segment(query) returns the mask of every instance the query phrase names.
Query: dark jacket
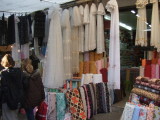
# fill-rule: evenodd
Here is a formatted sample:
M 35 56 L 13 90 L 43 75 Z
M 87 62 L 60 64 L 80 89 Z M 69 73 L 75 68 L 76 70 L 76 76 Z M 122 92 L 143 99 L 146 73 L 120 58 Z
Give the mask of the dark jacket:
M 40 104 L 45 98 L 44 88 L 40 74 L 38 70 L 37 70 L 30 75 L 28 74 L 30 76 L 29 80 L 28 84 L 29 82 L 28 88 L 25 93 L 26 97 L 25 95 L 25 106 L 23 107 L 28 108 L 34 108 L 36 106 L 40 105 Z
M 24 102 L 24 88 L 27 87 L 27 83 L 25 81 L 25 77 L 23 73 L 20 68 L 8 68 L 1 71 L 1 79 L 0 83 L 1 81 L 0 92 L 1 104 L 3 103 L 7 103 L 8 107 L 13 110 L 18 108 L 19 104 Z

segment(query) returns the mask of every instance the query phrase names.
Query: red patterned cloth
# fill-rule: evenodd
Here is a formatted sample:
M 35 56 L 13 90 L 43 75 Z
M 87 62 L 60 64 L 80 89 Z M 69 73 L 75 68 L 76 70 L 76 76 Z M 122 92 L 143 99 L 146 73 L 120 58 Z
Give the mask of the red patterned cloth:
M 108 82 L 108 76 L 107 78 L 108 74 L 107 76 L 108 72 L 106 68 L 102 68 L 100 71 L 102 75 L 103 79 L 103 82 Z
M 66 92 L 66 99 L 67 97 L 68 104 L 72 118 L 72 120 L 86 120 L 86 117 L 83 105 L 82 100 L 80 96 L 80 94 L 77 88 L 73 88 L 75 89 L 69 90 Z
M 151 78 L 151 72 L 152 68 L 151 70 L 151 65 L 146 65 L 145 67 L 144 76 L 147 77 Z

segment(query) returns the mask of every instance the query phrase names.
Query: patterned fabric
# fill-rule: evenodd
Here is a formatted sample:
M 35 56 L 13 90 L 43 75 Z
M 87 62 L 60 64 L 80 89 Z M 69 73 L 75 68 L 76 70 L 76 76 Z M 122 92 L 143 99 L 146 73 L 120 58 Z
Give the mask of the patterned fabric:
M 93 104 L 92 95 L 90 89 L 89 84 L 87 84 L 86 87 L 88 97 L 90 108 L 90 118 L 88 118 L 88 119 L 92 118 L 93 114 Z
M 89 61 L 89 52 L 85 52 L 84 55 L 84 61 Z
M 151 78 L 156 78 L 156 66 L 157 65 L 153 64 L 151 66 Z
M 147 77 L 151 78 L 151 75 L 152 71 L 151 73 L 152 68 L 151 70 L 151 65 L 146 65 L 145 68 L 144 76 Z
M 90 61 L 89 64 L 89 73 L 97 74 L 97 72 L 96 63 L 94 61 Z
M 140 107 L 136 106 L 135 105 L 134 111 L 132 116 L 132 120 L 139 120 Z
M 152 120 L 160 120 L 160 107 L 156 106 L 154 108 L 155 112 L 154 113 L 154 119 Z
M 89 52 L 89 60 L 91 61 L 95 61 L 95 52 Z
M 85 62 L 84 61 L 84 65 L 83 68 L 84 66 L 83 71 L 84 74 L 89 73 L 89 61 Z
M 139 120 L 146 120 L 147 116 L 147 109 L 143 106 L 139 107 L 141 108 L 139 116 Z
M 150 104 L 148 108 L 147 106 L 147 120 L 153 120 L 154 110 L 154 105 L 152 104 Z
M 104 83 L 105 87 L 106 95 L 106 102 L 107 108 L 107 112 L 111 112 L 111 108 L 110 97 L 107 83 Z
M 155 101 L 160 101 L 160 95 L 150 92 L 137 88 L 133 88 L 131 92 L 132 92 L 138 95 L 144 96 L 151 99 Z
M 138 104 L 139 104 L 139 96 L 137 94 L 133 93 L 130 94 L 130 99 L 131 103 Z
M 100 83 L 101 87 L 102 95 L 103 93 L 102 98 L 103 106 L 103 110 L 106 114 L 108 112 L 107 109 L 107 101 L 106 96 L 107 98 L 106 94 L 107 96 L 106 92 L 106 88 L 104 87 L 106 87 L 104 83 Z
M 93 88 L 94 90 L 93 85 L 93 83 L 92 83 L 88 85 L 90 86 L 89 87 L 91 94 L 93 107 L 92 112 L 94 116 L 96 114 L 95 109 L 95 96 Z
M 96 83 L 101 83 L 102 81 L 102 74 L 93 74 L 93 81 L 94 85 Z
M 160 101 L 154 101 L 148 98 L 141 96 L 140 97 L 140 104 L 149 105 L 150 103 L 154 103 L 153 104 L 160 107 Z
M 84 64 L 83 62 L 80 62 L 79 67 L 79 77 L 82 77 L 83 72 L 83 68 Z
M 47 120 L 56 120 L 56 93 L 50 92 L 48 92 L 47 102 L 48 106 L 47 116 Z
M 156 85 L 143 82 L 136 81 L 136 84 L 141 85 L 152 88 L 158 90 L 160 90 L 160 85 Z
M 65 98 L 65 94 L 63 93 L 56 93 L 56 99 L 57 103 L 56 101 L 57 108 L 56 106 L 57 110 L 57 120 L 64 120 L 65 115 L 66 103 Z
M 66 92 L 66 96 L 68 103 L 68 104 L 72 118 L 72 120 L 86 120 L 86 117 L 83 105 L 82 100 L 80 97 L 80 93 L 79 93 L 78 89 L 74 88 L 76 89 L 69 90 Z

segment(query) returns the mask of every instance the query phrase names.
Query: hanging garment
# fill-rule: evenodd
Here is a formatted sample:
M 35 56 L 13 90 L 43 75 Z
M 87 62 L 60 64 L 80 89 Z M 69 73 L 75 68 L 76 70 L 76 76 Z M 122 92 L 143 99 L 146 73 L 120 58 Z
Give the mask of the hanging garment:
M 34 49 L 36 57 L 38 57 L 39 61 L 40 60 L 44 59 L 44 57 L 40 51 L 40 49 L 38 43 L 38 38 L 35 37 L 34 40 Z
M 47 120 L 54 120 L 52 119 L 56 120 L 57 116 L 56 113 L 57 113 L 56 109 L 57 111 L 56 106 L 56 93 L 50 92 L 48 92 L 47 95 L 47 100 L 46 100 L 48 105 L 47 116 Z
M 82 100 L 80 96 L 80 94 L 78 90 L 79 89 L 74 88 L 76 89 L 70 90 L 68 90 L 66 94 L 66 99 L 67 97 L 68 104 L 72 118 L 72 120 L 76 120 L 81 119 L 82 120 L 86 120 L 86 117 L 83 105 Z
M 153 47 L 157 48 L 158 53 L 160 50 L 160 34 L 158 32 L 160 28 L 160 23 L 159 14 L 158 1 L 156 0 L 152 0 L 149 2 L 153 3 L 152 13 L 151 28 L 151 41 L 150 42 L 151 46 L 155 46 Z
M 119 31 L 119 18 L 118 5 L 116 0 L 111 0 L 107 3 L 106 8 L 110 13 L 111 11 L 111 20 L 110 37 L 109 54 L 109 60 L 108 75 L 108 79 L 109 83 L 113 84 L 114 85 L 114 89 L 120 89 L 120 48 Z
M 79 8 L 80 15 L 82 24 L 79 28 L 79 52 L 84 52 L 84 26 L 83 22 L 84 16 L 84 9 L 82 5 L 80 5 Z
M 14 14 L 8 17 L 8 39 L 9 45 L 16 43 L 15 42 L 15 18 Z
M 15 67 L 21 67 L 21 61 L 20 50 L 19 37 L 18 24 L 19 20 L 18 17 L 15 16 L 15 42 L 12 47 L 12 57 L 15 62 Z
M 22 45 L 21 46 L 21 50 L 20 51 L 21 55 L 21 59 L 25 59 L 29 58 L 29 43 L 27 43 Z
M 89 16 L 90 12 L 89 10 L 89 6 L 90 5 L 86 4 L 84 10 L 84 18 L 83 23 L 85 26 L 85 38 L 84 47 L 84 51 L 89 51 L 89 26 L 90 20 Z
M 97 53 L 101 53 L 105 52 L 105 47 L 104 32 L 104 15 L 106 14 L 105 11 L 104 7 L 102 3 L 100 3 L 98 7 L 97 16 Z
M 64 61 L 64 69 L 65 79 L 70 79 L 72 76 L 72 72 L 71 67 L 72 69 L 71 65 L 72 67 L 71 62 L 71 30 L 70 21 L 69 10 L 65 9 L 62 13 L 61 19 L 62 33 L 63 45 Z
M 61 28 L 60 21 L 60 10 L 59 6 L 55 6 L 53 9 L 51 19 L 50 25 L 49 36 L 47 47 L 46 54 L 44 62 L 43 82 L 45 87 L 50 88 L 58 88 L 62 86 L 64 81 L 64 74 L 63 55 L 62 38 Z
M 137 17 L 137 21 L 136 36 L 135 45 L 146 46 L 147 46 L 147 31 L 144 30 L 147 30 L 147 26 L 146 21 L 147 23 L 146 12 L 146 5 L 148 4 L 148 0 L 137 0 L 136 5 L 137 5 L 138 13 L 138 15 L 141 17 Z
M 79 34 L 79 26 L 83 25 L 82 24 L 81 17 L 79 10 L 77 6 L 76 6 L 72 8 L 74 9 L 72 10 L 71 11 L 71 34 L 72 32 L 71 37 L 71 44 L 72 42 L 71 46 L 72 50 L 71 49 L 72 53 L 72 73 L 78 73 L 79 71 L 79 37 L 77 37 Z
M 96 20 L 97 8 L 95 4 L 93 2 L 90 8 L 90 17 L 89 32 L 89 50 L 94 50 L 96 47 L 97 36 L 96 31 L 96 27 L 97 29 L 96 24 Z
M 66 104 L 65 98 L 65 94 L 63 93 L 56 93 L 56 101 L 57 115 L 57 119 L 55 120 L 64 120 L 65 116 Z

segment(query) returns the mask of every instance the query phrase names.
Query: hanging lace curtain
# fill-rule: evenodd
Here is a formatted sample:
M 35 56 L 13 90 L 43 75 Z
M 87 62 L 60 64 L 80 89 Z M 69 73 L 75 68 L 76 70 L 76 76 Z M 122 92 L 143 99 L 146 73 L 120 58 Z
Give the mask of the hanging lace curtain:
M 148 0 L 137 0 L 136 4 L 138 11 L 138 15 L 141 17 L 137 17 L 137 21 L 136 36 L 135 45 L 146 46 L 147 46 L 147 30 L 146 32 L 147 28 L 147 26 L 146 22 L 147 24 L 146 11 L 146 5 L 148 4 Z
M 151 3 L 153 3 L 152 13 L 151 28 L 151 41 L 150 42 L 151 46 L 155 46 L 153 47 L 157 48 L 157 51 L 160 52 L 160 32 L 159 34 L 160 26 L 159 11 L 158 4 L 158 0 L 150 0 Z
M 106 8 L 111 14 L 111 20 L 110 35 L 109 52 L 109 59 L 108 76 L 108 80 L 109 84 L 114 86 L 114 89 L 120 89 L 120 45 L 119 28 L 119 16 L 118 5 L 116 0 L 109 0 L 109 1 L 106 6 Z
M 64 82 L 64 73 L 63 56 L 62 38 L 61 25 L 61 21 L 60 17 L 61 15 L 61 11 L 60 7 L 55 5 L 55 6 L 51 7 L 53 8 L 49 10 L 49 16 L 51 19 L 50 23 L 49 34 L 47 48 L 45 57 L 44 62 L 43 80 L 43 83 L 45 87 L 50 88 L 57 88 L 62 87 L 62 86 Z
M 101 53 L 105 52 L 105 47 L 104 32 L 104 15 L 106 14 L 105 11 L 104 7 L 102 3 L 100 3 L 98 7 L 97 16 L 97 53 Z
M 64 61 L 64 69 L 65 79 L 70 79 L 72 77 L 71 64 L 71 32 L 70 19 L 69 10 L 65 9 L 66 10 L 63 10 L 61 18 L 62 33 L 63 45 Z

